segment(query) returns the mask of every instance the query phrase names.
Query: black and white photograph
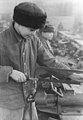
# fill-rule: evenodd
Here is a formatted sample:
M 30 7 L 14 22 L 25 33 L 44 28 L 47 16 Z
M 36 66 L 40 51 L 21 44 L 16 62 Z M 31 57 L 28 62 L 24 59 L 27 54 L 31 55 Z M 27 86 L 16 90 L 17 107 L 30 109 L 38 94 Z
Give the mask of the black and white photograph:
M 0 120 L 83 120 L 83 1 L 81 0 L 0 0 Z

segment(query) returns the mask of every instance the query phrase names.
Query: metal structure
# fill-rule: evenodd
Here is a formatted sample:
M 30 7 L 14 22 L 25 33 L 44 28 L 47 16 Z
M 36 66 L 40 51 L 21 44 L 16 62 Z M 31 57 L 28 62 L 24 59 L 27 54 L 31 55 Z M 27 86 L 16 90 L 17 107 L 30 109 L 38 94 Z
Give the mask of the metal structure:
M 77 74 L 83 73 L 83 71 L 79 70 L 73 70 L 59 69 L 48 67 L 50 68 L 44 67 L 43 68 L 49 73 L 47 74 L 46 74 L 42 76 L 41 75 L 38 79 L 36 78 L 28 78 L 27 81 L 29 89 L 28 91 L 28 95 L 26 99 L 27 103 L 30 103 L 30 119 L 32 120 L 32 102 L 35 101 L 37 109 L 41 112 L 46 113 L 44 114 L 48 113 L 49 117 L 52 117 L 56 119 L 60 120 L 59 114 L 60 116 L 61 112 L 61 105 L 69 104 L 69 105 L 73 106 L 71 105 L 83 106 L 83 98 L 80 99 L 82 100 L 78 100 L 78 96 L 72 97 L 70 102 L 68 103 L 68 100 L 64 99 L 63 93 L 61 89 L 61 87 L 62 83 L 71 84 L 78 84 L 83 83 L 83 80 L 74 80 L 68 79 L 69 75 L 71 75 L 73 73 L 79 73 Z M 50 87 L 51 87 L 52 94 L 47 94 L 44 92 L 45 90 L 45 86 L 44 88 L 43 86 L 42 90 L 37 87 L 42 85 L 40 84 L 43 82 L 50 83 Z M 46 107 L 47 103 L 49 105 L 50 103 L 54 104 L 52 106 L 53 107 L 49 106 Z M 53 84 L 55 83 L 56 83 L 54 87 Z M 71 101 L 73 101 L 74 99 L 75 103 Z M 63 102 L 66 101 L 65 103 Z M 52 107 L 52 112 L 51 110 Z M 43 91 L 43 87 L 44 89 Z M 58 89 L 55 89 L 56 88 Z M 54 105 L 54 108 L 53 106 Z

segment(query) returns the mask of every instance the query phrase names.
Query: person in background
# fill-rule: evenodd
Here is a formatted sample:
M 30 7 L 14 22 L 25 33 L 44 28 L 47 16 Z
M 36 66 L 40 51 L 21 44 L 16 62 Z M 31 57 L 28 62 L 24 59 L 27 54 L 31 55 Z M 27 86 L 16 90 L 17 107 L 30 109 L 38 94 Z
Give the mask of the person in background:
M 51 46 L 51 43 L 53 39 L 54 31 L 54 27 L 48 22 L 50 21 L 46 21 L 46 22 L 45 26 L 37 31 L 36 33 L 43 45 L 47 52 L 48 52 L 49 56 L 55 57 L 54 56 L 54 52 Z M 41 75 L 46 74 L 48 73 L 43 69 L 40 68 L 42 67 L 38 64 L 36 64 L 35 76 L 38 77 Z
M 41 42 L 35 34 L 36 30 L 41 29 L 45 24 L 47 17 L 47 16 L 46 12 L 35 4 L 31 2 L 22 2 L 15 6 L 13 15 L 13 19 L 12 23 L 9 27 L 9 28 L 4 31 L 0 33 L 0 120 L 30 120 L 30 104 L 26 102 L 27 95 L 28 91 L 28 87 L 26 85 L 26 76 L 34 78 L 35 76 L 35 69 L 37 61 L 40 65 L 42 65 L 47 67 L 51 66 L 52 67 L 68 69 L 70 68 L 59 62 L 51 56 L 50 56 L 44 47 Z M 32 107 L 32 119 L 34 120 L 38 120 L 35 104 L 35 102 L 33 102 Z M 74 73 L 73 75 L 69 77 L 73 77 L 72 76 L 74 77 Z
M 54 28 L 51 24 L 47 23 L 43 28 L 39 30 L 38 34 L 37 34 L 39 38 L 48 52 L 50 55 L 50 52 L 53 56 L 54 53 L 52 48 L 51 43 L 53 39 L 54 32 Z

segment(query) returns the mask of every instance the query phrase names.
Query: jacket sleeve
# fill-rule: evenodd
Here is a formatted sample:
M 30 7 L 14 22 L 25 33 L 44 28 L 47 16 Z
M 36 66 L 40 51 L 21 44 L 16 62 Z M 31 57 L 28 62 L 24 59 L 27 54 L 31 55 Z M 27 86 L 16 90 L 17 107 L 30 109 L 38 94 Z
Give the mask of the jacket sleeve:
M 39 65 L 50 67 L 53 67 L 65 69 L 71 69 L 69 67 L 62 63 L 57 61 L 56 57 L 55 57 L 45 49 L 43 45 L 39 39 L 38 40 L 37 46 L 38 44 L 37 49 L 38 47 L 38 53 L 37 60 Z
M 0 66 L 0 83 L 4 82 L 8 82 L 10 74 L 12 73 L 13 68 L 9 66 Z

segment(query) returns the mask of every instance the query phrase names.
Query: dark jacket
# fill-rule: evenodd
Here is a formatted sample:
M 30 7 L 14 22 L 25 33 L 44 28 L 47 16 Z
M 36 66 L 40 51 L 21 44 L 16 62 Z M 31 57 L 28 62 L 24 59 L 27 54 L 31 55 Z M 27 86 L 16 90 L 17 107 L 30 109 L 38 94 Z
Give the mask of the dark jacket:
M 55 59 L 51 56 L 48 55 L 48 54 L 42 45 L 42 44 L 38 38 L 34 35 L 28 37 L 26 41 L 14 30 L 13 26 L 10 26 L 9 29 L 5 30 L 4 32 L 0 33 L 0 106 L 5 107 L 11 109 L 16 109 L 21 108 L 23 107 L 25 103 L 24 102 L 23 91 L 22 87 L 22 83 L 18 83 L 9 77 L 9 76 L 13 69 L 21 71 L 25 73 L 27 72 L 27 73 L 30 77 L 34 77 L 35 75 L 35 67 L 37 60 L 39 63 L 39 64 L 47 66 L 60 67 L 65 68 L 66 66 L 62 64 L 57 63 Z

